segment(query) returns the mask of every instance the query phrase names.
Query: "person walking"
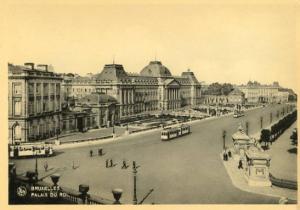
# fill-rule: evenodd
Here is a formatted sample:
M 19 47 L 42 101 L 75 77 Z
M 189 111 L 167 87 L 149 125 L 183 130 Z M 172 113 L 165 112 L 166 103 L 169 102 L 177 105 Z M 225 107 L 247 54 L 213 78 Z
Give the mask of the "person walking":
M 47 173 L 48 167 L 48 165 L 47 160 L 44 164 L 45 173 L 46 171 Z
M 126 160 L 123 160 L 123 164 L 121 168 L 122 169 L 127 169 L 129 167 L 126 162 Z
M 110 167 L 114 167 L 113 161 L 114 160 L 110 159 Z
M 230 159 L 232 155 L 230 149 L 228 152 L 228 156 Z
M 90 157 L 94 156 L 93 155 L 93 150 L 90 150 Z
M 102 156 L 103 154 L 103 150 L 104 149 L 100 148 L 98 150 L 98 156 Z
M 239 160 L 238 169 L 243 169 L 243 165 L 242 160 Z
M 106 159 L 106 168 L 110 167 L 109 166 L 109 161 L 110 160 Z

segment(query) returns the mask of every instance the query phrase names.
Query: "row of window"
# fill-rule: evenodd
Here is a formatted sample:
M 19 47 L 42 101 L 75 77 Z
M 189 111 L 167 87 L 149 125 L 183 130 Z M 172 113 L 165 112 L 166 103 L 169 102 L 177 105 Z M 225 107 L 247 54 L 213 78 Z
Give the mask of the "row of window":
M 38 95 L 42 93 L 42 86 L 43 88 L 43 93 L 44 95 L 48 95 L 50 90 L 50 95 L 51 95 L 55 93 L 56 95 L 60 95 L 60 84 L 58 83 L 36 83 L 36 89 L 34 89 L 34 83 L 30 83 L 29 82 L 28 87 L 29 94 L 34 94 L 34 92 Z

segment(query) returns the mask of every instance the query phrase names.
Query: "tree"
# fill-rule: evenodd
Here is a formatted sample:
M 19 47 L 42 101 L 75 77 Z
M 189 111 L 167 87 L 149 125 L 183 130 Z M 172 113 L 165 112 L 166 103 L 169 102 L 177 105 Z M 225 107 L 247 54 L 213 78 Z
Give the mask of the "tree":
M 294 130 L 291 136 L 290 137 L 292 145 L 296 145 L 297 147 L 297 130 Z
M 224 83 L 223 85 L 222 83 L 221 92 L 222 95 L 227 95 L 234 89 L 232 84 L 228 83 Z
M 217 83 L 213 83 L 209 85 L 207 89 L 204 93 L 206 95 L 227 95 L 234 89 L 232 84 L 228 83 L 221 84 L 216 82 Z
M 270 141 L 270 139 L 271 133 L 269 129 L 263 129 L 261 132 L 261 134 L 260 141 L 265 143 L 265 147 L 267 147 L 267 146 Z

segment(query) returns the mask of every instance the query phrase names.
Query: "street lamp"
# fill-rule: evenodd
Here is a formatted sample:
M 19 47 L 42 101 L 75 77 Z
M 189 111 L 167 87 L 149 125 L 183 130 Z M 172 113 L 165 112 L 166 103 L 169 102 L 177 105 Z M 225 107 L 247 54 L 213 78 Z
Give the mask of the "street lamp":
M 137 203 L 137 199 L 136 186 L 137 172 L 136 162 L 134 160 L 133 162 L 133 167 L 132 165 L 133 169 L 133 175 L 134 181 L 133 179 L 134 183 L 134 187 L 133 198 L 133 204 L 136 205 Z
M 223 141 L 223 149 L 225 152 L 225 144 L 226 132 L 227 131 L 223 130 L 223 135 L 222 133 Z
M 262 130 L 263 127 L 263 117 L 261 115 L 260 120 L 260 126 Z
M 272 123 L 272 111 L 270 114 L 270 123 Z
M 19 126 L 19 124 L 17 120 L 12 126 L 12 144 L 13 146 L 15 142 L 14 141 L 14 130 L 16 126 Z
M 246 128 L 246 133 L 248 136 L 249 130 L 249 122 L 247 121 L 245 126 Z
M 35 148 L 36 149 L 35 152 L 35 170 L 36 178 L 36 182 L 38 179 L 38 164 L 37 153 L 37 149 Z

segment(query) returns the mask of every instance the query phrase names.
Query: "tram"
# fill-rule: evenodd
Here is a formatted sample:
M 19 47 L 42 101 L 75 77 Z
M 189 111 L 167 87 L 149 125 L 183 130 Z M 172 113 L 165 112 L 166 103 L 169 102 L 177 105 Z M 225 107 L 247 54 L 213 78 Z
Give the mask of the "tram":
M 41 142 L 37 143 L 24 143 L 17 145 L 10 145 L 9 148 L 9 157 L 12 158 L 25 157 L 44 156 L 50 156 L 54 154 L 54 151 L 52 147 L 52 144 Z
M 181 136 L 186 135 L 191 133 L 190 129 L 190 125 L 180 125 L 175 127 L 165 128 L 161 133 L 161 140 L 163 141 L 167 141 L 171 139 L 176 138 Z

